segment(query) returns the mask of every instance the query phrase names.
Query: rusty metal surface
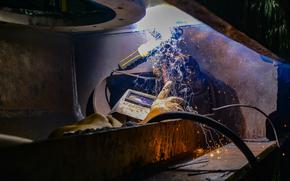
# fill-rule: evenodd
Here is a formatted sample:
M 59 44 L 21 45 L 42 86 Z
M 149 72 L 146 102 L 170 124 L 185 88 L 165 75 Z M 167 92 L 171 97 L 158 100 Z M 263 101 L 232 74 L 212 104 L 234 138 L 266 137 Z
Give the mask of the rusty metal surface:
M 170 167 L 170 170 L 158 174 L 143 180 L 150 181 L 164 181 L 162 180 L 171 181 L 185 181 L 190 180 L 199 181 L 222 180 L 270 180 L 277 174 L 279 161 L 277 149 L 275 142 L 248 142 L 247 144 L 251 150 L 259 160 L 259 168 L 251 168 L 247 165 L 247 161 L 243 154 L 239 151 L 237 147 L 231 143 L 221 148 L 212 151 L 198 158 L 179 164 Z M 263 173 L 267 167 L 265 166 L 268 165 L 273 169 L 267 171 L 267 173 Z M 272 162 L 266 161 L 270 159 Z
M 71 47 L 69 37 L 53 34 L 43 33 L 35 31 L 21 32 L 21 30 L 5 28 L 1 27 L 0 36 L 0 73 L 1 77 L 0 92 L 0 108 L 6 108 L 21 109 L 24 105 L 28 108 L 31 108 L 51 110 L 68 109 L 65 111 L 69 111 L 69 104 L 72 96 L 68 90 L 72 88 L 71 81 Z
M 195 156 L 195 150 L 200 147 L 203 136 L 196 125 L 188 121 L 172 121 L 136 127 L 126 128 L 113 131 L 102 132 L 84 136 L 74 136 L 57 140 L 51 140 L 15 147 L 8 148 L 0 150 L 1 170 L 1 178 L 9 178 L 9 180 L 13 180 L 21 178 L 21 180 L 82 180 L 98 180 L 113 179 L 144 167 L 162 161 L 167 161 L 171 159 L 188 155 Z
M 70 37 L 60 34 L 31 30 L 31 29 L 1 25 L 0 28 L 0 116 L 0 132 L 3 133 L 27 137 L 34 139 L 38 139 L 46 137 L 50 130 L 60 126 L 66 123 L 73 122 L 72 111 L 73 98 L 72 91 L 72 47 Z

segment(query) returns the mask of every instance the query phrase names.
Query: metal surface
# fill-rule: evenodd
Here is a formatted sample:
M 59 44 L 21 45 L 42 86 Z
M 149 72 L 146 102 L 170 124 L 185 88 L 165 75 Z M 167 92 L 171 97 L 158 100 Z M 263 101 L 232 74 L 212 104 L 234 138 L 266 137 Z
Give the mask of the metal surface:
M 35 27 L 42 28 L 50 30 L 68 32 L 93 31 L 101 31 L 131 24 L 136 22 L 142 18 L 145 14 L 145 5 L 143 0 L 133 0 L 135 1 L 127 0 L 98 0 L 97 3 L 109 9 L 107 10 L 115 12 L 115 16 L 106 20 L 101 20 L 104 19 L 104 14 L 102 14 L 97 10 L 90 15 L 88 15 L 81 17 L 70 17 L 66 14 L 62 14 L 57 16 L 53 14 L 53 15 L 46 14 L 40 10 L 38 13 L 30 13 L 29 14 L 29 10 L 22 9 L 23 11 L 28 13 L 20 13 L 11 8 L 4 7 L 0 8 L 0 21 L 10 23 Z M 91 1 L 91 3 L 96 3 L 95 1 Z
M 8 180 L 15 180 L 19 179 L 24 180 L 68 180 L 72 181 L 77 180 L 103 180 L 117 178 L 125 174 L 140 170 L 145 167 L 162 162 L 169 162 L 178 158 L 182 158 L 186 156 L 195 157 L 197 153 L 196 150 L 202 146 L 203 133 L 198 126 L 188 121 L 174 121 L 135 127 L 125 128 L 110 131 L 106 130 L 98 133 L 80 136 L 74 136 L 55 140 L 51 140 L 15 147 L 0 149 L 1 171 L 1 179 Z
M 246 46 L 263 55 L 265 55 L 275 59 L 279 59 L 279 57 L 265 47 L 238 30 L 234 27 L 211 12 L 206 8 L 197 2 L 193 0 L 167 0 L 165 1 L 179 8 L 194 17 L 200 20 L 210 26 L 217 31 L 223 34 L 236 41 L 241 43 Z
M 30 143 L 33 141 L 31 140 L 26 138 L 14 136 L 10 135 L 0 134 L 0 147 L 4 147 L 13 145 L 17 145 L 21 144 Z
M 72 90 L 73 84 L 71 76 L 73 71 L 72 65 L 72 56 L 71 41 L 70 37 L 62 34 L 32 30 L 23 27 L 13 28 L 9 26 L 1 25 L 0 32 L 0 121 L 0 133 L 24 137 L 36 140 L 46 138 L 49 133 L 54 129 L 63 125 L 74 122 L 72 105 L 73 103 L 73 95 Z
M 279 160 L 279 153 L 276 146 L 274 142 L 248 142 L 247 144 L 251 149 L 255 155 L 255 156 L 259 158 L 259 167 L 255 169 L 250 169 L 248 166 L 247 161 L 241 153 L 237 149 L 233 144 L 229 144 L 221 148 L 212 151 L 198 158 L 176 165 L 170 167 L 169 170 L 155 175 L 144 180 L 149 181 L 172 181 L 190 181 L 200 181 L 223 180 L 270 180 L 276 176 L 277 176 Z

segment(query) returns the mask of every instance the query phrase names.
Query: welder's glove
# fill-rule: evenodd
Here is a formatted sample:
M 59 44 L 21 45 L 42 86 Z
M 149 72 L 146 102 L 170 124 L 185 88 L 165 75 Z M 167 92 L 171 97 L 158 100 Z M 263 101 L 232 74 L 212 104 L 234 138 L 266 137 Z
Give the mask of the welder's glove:
M 140 122 L 140 124 L 144 124 L 148 122 L 149 120 L 158 115 L 166 112 L 170 112 L 183 111 L 182 105 L 184 102 L 185 101 L 181 98 L 177 97 L 168 97 L 169 94 L 171 90 L 172 82 L 170 81 L 168 81 L 163 88 L 157 97 L 157 98 L 153 103 L 151 107 L 151 110 L 144 120 Z
M 61 137 L 66 134 L 80 132 L 78 131 L 93 130 L 104 128 L 121 127 L 122 125 L 120 122 L 111 116 L 110 115 L 106 116 L 103 115 L 98 113 L 96 113 L 74 124 L 65 126 L 57 129 L 52 132 L 49 137 L 52 138 Z

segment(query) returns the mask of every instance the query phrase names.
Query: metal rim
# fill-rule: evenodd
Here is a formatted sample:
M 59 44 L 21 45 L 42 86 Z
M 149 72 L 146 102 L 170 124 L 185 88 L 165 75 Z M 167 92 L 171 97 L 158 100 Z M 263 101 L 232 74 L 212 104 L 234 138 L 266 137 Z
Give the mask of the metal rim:
M 70 25 L 69 23 L 65 23 L 63 19 L 59 18 L 54 18 L 42 16 L 31 16 L 24 14 L 16 13 L 12 11 L 8 8 L 4 8 L 0 9 L 0 21 L 8 23 L 18 24 L 19 25 L 23 25 L 45 29 L 56 31 L 67 32 L 72 32 L 95 31 L 102 31 L 110 29 L 128 25 L 136 22 L 142 18 L 145 14 L 145 5 L 143 0 L 137 0 L 133 1 L 129 0 L 97 0 L 96 2 L 101 5 L 105 7 L 109 10 L 111 10 L 116 14 L 113 18 L 107 21 L 99 23 L 89 23 L 86 25 L 77 24 L 75 25 Z

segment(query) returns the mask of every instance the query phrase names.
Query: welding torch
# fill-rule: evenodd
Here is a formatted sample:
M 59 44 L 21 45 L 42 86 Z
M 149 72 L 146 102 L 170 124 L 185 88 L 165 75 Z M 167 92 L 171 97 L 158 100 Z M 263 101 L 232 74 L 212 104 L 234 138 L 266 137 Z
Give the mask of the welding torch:
M 123 59 L 119 62 L 119 67 L 124 70 L 125 69 L 129 66 L 133 64 L 137 61 L 142 58 L 144 58 L 153 53 L 155 48 L 159 46 L 160 45 L 162 41 L 160 40 L 151 40 L 139 46 L 137 50 L 133 52 L 129 55 Z

